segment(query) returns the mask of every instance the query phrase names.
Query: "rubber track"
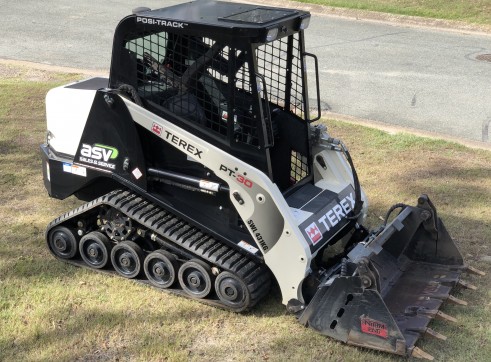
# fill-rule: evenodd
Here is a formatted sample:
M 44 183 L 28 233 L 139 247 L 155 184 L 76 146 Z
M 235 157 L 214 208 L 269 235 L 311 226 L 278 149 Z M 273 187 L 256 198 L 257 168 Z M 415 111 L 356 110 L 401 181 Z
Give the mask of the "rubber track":
M 235 274 L 245 282 L 250 293 L 250 302 L 246 307 L 238 309 L 223 304 L 216 296 L 211 299 L 197 299 L 200 301 L 232 311 L 240 312 L 251 308 L 268 293 L 271 284 L 270 273 L 265 265 L 259 263 L 227 245 L 202 232 L 197 228 L 138 195 L 126 190 L 115 190 L 64 214 L 52 221 L 48 226 L 46 232 L 46 242 L 51 229 L 91 210 L 100 206 L 106 205 L 121 211 L 133 220 L 184 250 L 222 270 L 226 270 Z M 50 250 L 57 259 L 76 265 L 89 268 L 97 271 L 108 272 L 108 270 L 102 270 L 92 269 L 81 260 L 66 260 L 58 257 Z M 189 297 L 184 291 L 173 289 L 164 289 L 184 296 Z M 138 281 L 150 284 L 147 280 L 139 279 Z M 112 274 L 118 274 L 112 270 Z

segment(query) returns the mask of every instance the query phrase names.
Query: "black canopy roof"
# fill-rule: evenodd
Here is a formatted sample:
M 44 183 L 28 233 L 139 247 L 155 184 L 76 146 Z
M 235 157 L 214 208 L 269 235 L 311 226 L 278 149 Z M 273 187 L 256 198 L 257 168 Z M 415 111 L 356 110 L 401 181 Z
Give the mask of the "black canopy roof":
M 199 0 L 193 2 L 185 3 L 165 8 L 139 12 L 135 15 L 143 17 L 161 20 L 181 22 L 191 25 L 196 24 L 227 28 L 234 27 L 254 26 L 257 27 L 270 27 L 276 25 L 281 25 L 282 22 L 294 18 L 302 18 L 310 16 L 308 12 L 292 9 L 275 8 L 249 4 L 243 4 L 209 0 Z

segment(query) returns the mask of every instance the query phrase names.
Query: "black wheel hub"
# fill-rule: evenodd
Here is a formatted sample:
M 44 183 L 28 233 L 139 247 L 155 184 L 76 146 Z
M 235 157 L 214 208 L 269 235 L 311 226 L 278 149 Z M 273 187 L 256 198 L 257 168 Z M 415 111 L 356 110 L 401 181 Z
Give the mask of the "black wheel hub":
M 119 258 L 119 263 L 122 268 L 127 271 L 130 272 L 134 270 L 135 264 L 136 264 L 132 254 L 128 252 L 125 252 L 121 254 Z
M 102 250 L 98 244 L 94 243 L 92 244 L 90 244 L 87 250 L 87 256 L 96 261 L 99 260 L 101 260 L 103 256 L 103 254 Z
M 201 286 L 203 285 L 204 279 L 202 274 L 197 271 L 194 271 L 190 273 L 187 278 L 188 286 L 193 289 L 197 291 L 199 291 Z
M 171 272 L 168 267 L 164 262 L 157 262 L 154 266 L 153 268 L 153 272 L 155 276 L 162 280 L 166 280 L 170 278 L 171 274 Z
M 165 270 L 161 264 L 161 263 L 157 264 L 156 264 L 154 268 L 154 274 L 160 277 L 163 277 L 165 274 Z
M 225 288 L 224 293 L 229 299 L 234 300 L 235 300 L 238 294 L 238 292 L 237 288 L 228 286 L 230 287 L 228 287 Z
M 65 251 L 67 247 L 67 243 L 65 239 L 64 239 L 62 235 L 57 235 L 55 240 L 54 242 L 54 246 L 55 246 L 57 250 L 61 251 Z

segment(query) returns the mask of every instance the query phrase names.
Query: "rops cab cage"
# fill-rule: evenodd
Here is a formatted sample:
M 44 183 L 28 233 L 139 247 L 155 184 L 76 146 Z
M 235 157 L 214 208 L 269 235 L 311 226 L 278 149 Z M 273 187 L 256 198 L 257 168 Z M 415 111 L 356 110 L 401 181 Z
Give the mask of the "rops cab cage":
M 136 14 L 123 20 L 116 31 L 110 81 L 111 88 L 125 89 L 148 109 L 165 118 L 171 118 L 180 126 L 196 133 L 209 142 L 229 151 L 245 161 L 252 162 L 285 189 L 309 175 L 308 159 L 311 153 L 305 139 L 296 137 L 299 130 L 305 134 L 309 122 L 319 118 L 310 119 L 308 99 L 305 57 L 313 55 L 305 53 L 303 30 L 309 25 L 310 13 L 294 10 L 266 8 L 220 3 L 220 7 L 208 8 L 193 2 L 185 14 L 179 9 L 170 8 L 151 11 L 140 10 Z M 286 112 L 289 118 L 279 125 Z

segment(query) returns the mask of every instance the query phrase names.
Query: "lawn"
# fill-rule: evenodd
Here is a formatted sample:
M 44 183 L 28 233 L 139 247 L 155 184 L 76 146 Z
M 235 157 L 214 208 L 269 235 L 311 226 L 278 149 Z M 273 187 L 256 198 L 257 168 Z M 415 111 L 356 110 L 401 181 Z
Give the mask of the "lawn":
M 49 198 L 43 186 L 39 148 L 45 137 L 44 96 L 48 89 L 78 77 L 74 75 L 58 74 L 0 65 L 0 218 L 6 225 L 0 237 L 0 361 L 116 361 L 139 360 L 248 361 L 252 360 L 277 361 L 295 360 L 352 361 L 404 361 L 399 357 L 344 345 L 319 335 L 297 323 L 281 304 L 279 292 L 275 290 L 251 312 L 244 314 L 230 313 L 119 278 L 107 276 L 63 264 L 52 257 L 45 246 L 44 235 L 45 226 L 58 215 L 80 204 L 75 198 L 60 201 Z M 491 282 L 489 276 L 491 265 L 482 257 L 491 255 L 490 197 L 491 193 L 491 152 L 471 149 L 455 144 L 403 134 L 394 135 L 368 128 L 331 120 L 325 120 L 330 132 L 349 146 L 370 203 L 369 223 L 373 226 L 380 222 L 379 218 L 395 202 L 415 203 L 418 195 L 425 192 L 429 194 L 469 263 L 487 272 L 485 277 L 467 276 L 468 280 L 480 288 L 476 291 L 457 291 L 455 295 L 470 302 L 468 307 L 445 305 L 442 311 L 458 318 L 458 323 L 433 322 L 431 327 L 450 338 L 445 342 L 428 339 L 421 340 L 417 345 L 441 361 L 491 361 Z
M 387 13 L 435 18 L 453 20 L 457 20 L 472 23 L 491 25 L 491 0 L 470 0 L 466 1 L 460 0 L 298 0 L 296 1 L 307 3 L 312 3 L 329 6 L 354 9 L 367 10 Z

